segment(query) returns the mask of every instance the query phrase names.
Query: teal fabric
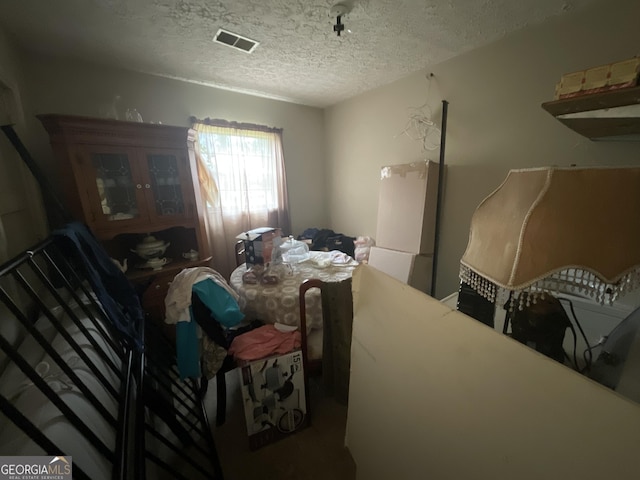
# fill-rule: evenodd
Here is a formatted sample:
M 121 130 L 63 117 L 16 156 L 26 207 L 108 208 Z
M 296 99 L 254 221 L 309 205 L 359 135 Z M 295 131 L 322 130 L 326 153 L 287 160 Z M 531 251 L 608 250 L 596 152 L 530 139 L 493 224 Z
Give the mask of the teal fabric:
M 198 378 L 201 376 L 200 363 L 200 352 L 199 343 L 197 335 L 197 324 L 193 316 L 192 308 L 189 307 L 191 321 L 181 321 L 176 323 L 176 345 L 177 363 L 178 371 L 182 380 L 186 378 Z
M 209 310 L 216 321 L 224 327 L 229 328 L 237 325 L 244 317 L 235 299 L 226 289 L 209 278 L 192 285 L 192 293 L 197 294 L 201 301 Z M 201 376 L 200 359 L 200 350 L 197 332 L 198 325 L 193 313 L 191 305 L 189 309 L 190 321 L 176 322 L 176 347 L 178 371 L 181 379 L 190 378 L 197 378 Z
M 192 291 L 197 294 L 203 303 L 207 306 L 215 320 L 223 326 L 227 328 L 234 327 L 244 318 L 244 314 L 241 312 L 237 302 L 233 297 L 226 289 L 210 279 L 206 279 L 193 285 Z

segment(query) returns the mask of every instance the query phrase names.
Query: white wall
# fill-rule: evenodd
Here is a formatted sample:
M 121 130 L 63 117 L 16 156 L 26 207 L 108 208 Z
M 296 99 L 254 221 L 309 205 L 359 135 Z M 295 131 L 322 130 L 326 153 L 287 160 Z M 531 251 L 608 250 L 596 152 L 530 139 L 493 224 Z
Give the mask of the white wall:
M 52 157 L 46 133 L 34 115 L 42 113 L 62 113 L 99 117 L 114 95 L 120 94 L 123 108 L 137 108 L 144 120 L 176 125 L 190 125 L 189 116 L 219 118 L 231 121 L 254 123 L 283 128 L 284 150 L 293 234 L 297 235 L 307 227 L 326 226 L 328 218 L 324 208 L 326 196 L 324 157 L 324 130 L 323 115 L 320 109 L 241 94 L 176 80 L 100 67 L 93 65 L 34 55 L 25 57 L 27 87 L 32 99 L 31 108 L 24 112 L 31 129 L 36 135 L 31 146 L 35 157 L 49 163 L 47 169 L 55 177 L 55 173 L 50 164 Z
M 437 122 L 440 118 L 442 98 L 450 102 L 446 157 L 447 171 L 436 295 L 442 297 L 458 288 L 458 262 L 466 246 L 469 221 L 476 205 L 500 183 L 509 169 L 552 164 L 616 164 L 635 163 L 640 152 L 640 143 L 594 143 L 567 129 L 540 108 L 540 104 L 552 98 L 554 86 L 563 73 L 637 55 L 636 26 L 640 5 L 634 0 L 618 0 L 614 9 L 604 2 L 595 7 L 510 36 L 498 42 L 410 76 L 327 109 L 324 113 L 320 110 L 177 81 L 19 52 L 25 73 L 24 91 L 29 93 L 29 104 L 25 109 L 25 137 L 32 154 L 51 171 L 51 155 L 44 130 L 34 116 L 38 113 L 68 113 L 96 116 L 116 92 L 122 96 L 124 106 L 137 107 L 145 120 L 187 125 L 189 116 L 223 118 L 283 127 L 293 232 L 309 227 L 327 227 L 352 235 L 375 235 L 379 168 L 383 165 L 438 158 L 438 152 L 424 153 L 417 142 L 399 134 L 406 126 L 411 109 L 428 103 Z M 430 87 L 426 77 L 430 71 L 435 74 Z
M 640 443 L 640 405 L 632 402 L 527 347 L 366 265 L 360 265 L 353 276 L 354 312 L 351 369 L 346 443 L 356 463 L 358 480 L 483 479 L 505 480 L 574 479 L 634 479 L 638 477 L 637 454 Z
M 637 56 L 637 20 L 640 16 L 640 3 L 635 0 L 620 0 L 612 4 L 603 1 L 587 10 L 571 14 L 543 25 L 534 26 L 499 41 L 334 106 L 325 111 L 329 192 L 330 223 L 334 229 L 353 234 L 375 236 L 379 170 L 382 165 L 405 163 L 425 159 L 438 160 L 438 151 L 426 154 L 418 143 L 398 134 L 405 128 L 411 108 L 429 104 L 438 123 L 441 117 L 441 100 L 450 101 L 446 150 L 447 177 L 444 198 L 436 296 L 440 299 L 458 288 L 458 263 L 466 247 L 470 218 L 476 206 L 502 182 L 509 169 L 549 165 L 612 165 L 637 164 L 640 156 L 640 143 L 593 142 L 564 127 L 539 106 L 553 98 L 554 87 L 563 73 Z M 434 72 L 430 90 L 427 75 Z
M 46 226 L 38 189 L 33 178 L 15 149 L 4 134 L 0 132 L 0 262 L 7 260 L 43 237 L 46 231 Z M 25 142 L 28 137 L 25 127 L 23 112 L 25 93 L 21 87 L 22 71 L 15 48 L 0 29 L 0 125 L 12 124 L 21 141 Z

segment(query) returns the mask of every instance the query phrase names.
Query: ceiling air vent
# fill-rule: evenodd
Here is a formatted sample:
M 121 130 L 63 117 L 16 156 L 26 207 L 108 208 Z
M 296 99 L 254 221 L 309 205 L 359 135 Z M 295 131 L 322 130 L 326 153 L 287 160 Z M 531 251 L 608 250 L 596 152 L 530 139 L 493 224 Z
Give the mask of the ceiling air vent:
M 231 32 L 221 29 L 219 29 L 212 41 L 229 46 L 247 53 L 251 53 L 259 44 L 259 42 L 255 41 Z

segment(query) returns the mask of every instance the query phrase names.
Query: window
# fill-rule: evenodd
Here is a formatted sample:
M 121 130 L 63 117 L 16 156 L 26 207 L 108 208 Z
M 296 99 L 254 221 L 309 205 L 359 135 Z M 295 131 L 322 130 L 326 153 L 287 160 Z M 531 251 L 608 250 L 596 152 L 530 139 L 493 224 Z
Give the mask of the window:
M 282 130 L 263 126 L 240 124 L 217 120 L 194 120 L 194 127 L 198 134 L 198 144 L 201 161 L 210 175 L 199 173 L 201 187 L 207 199 L 207 229 L 216 270 L 228 278 L 236 263 L 235 248 L 236 236 L 250 229 L 267 226 L 282 229 L 284 234 L 290 234 L 287 190 L 282 141 Z
M 245 128 L 196 123 L 195 127 L 198 132 L 198 143 L 203 160 L 213 175 L 218 192 L 218 202 L 209 208 L 219 208 L 224 214 L 231 215 L 275 211 L 283 208 L 284 199 L 280 193 L 284 188 L 284 165 L 282 152 L 281 131 L 265 127 L 261 130 Z

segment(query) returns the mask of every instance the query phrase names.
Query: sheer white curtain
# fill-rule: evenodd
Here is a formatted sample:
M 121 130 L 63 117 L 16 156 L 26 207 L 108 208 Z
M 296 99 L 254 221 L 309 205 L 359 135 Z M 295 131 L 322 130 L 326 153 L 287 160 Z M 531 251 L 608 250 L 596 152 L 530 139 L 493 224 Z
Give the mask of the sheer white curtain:
M 210 194 L 207 203 L 207 225 L 214 268 L 227 278 L 236 266 L 235 253 L 235 236 L 244 231 L 259 227 L 280 227 L 285 235 L 290 232 L 290 225 L 281 129 L 209 119 L 193 121 L 193 127 L 198 133 L 198 147 L 203 163 L 207 166 L 213 181 L 206 187 Z

